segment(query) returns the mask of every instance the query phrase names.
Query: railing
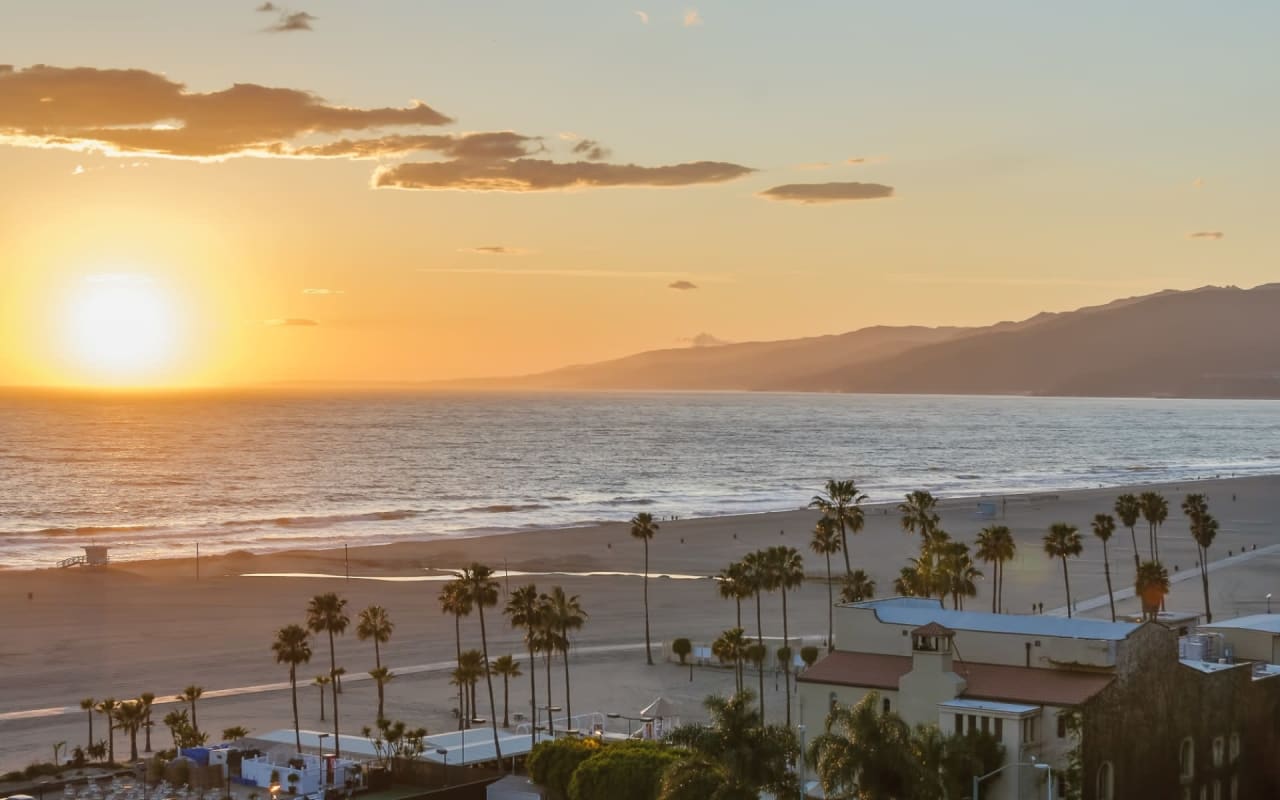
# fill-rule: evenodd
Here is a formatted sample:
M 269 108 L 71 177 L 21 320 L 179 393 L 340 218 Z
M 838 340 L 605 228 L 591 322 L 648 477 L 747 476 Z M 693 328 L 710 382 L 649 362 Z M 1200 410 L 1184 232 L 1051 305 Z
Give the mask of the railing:
M 58 562 L 57 566 L 60 568 L 66 568 L 74 566 L 88 565 L 88 558 L 84 555 L 80 555 L 64 559 Z
M 571 717 L 559 717 L 553 719 L 555 729 L 558 734 L 570 729 L 575 729 L 581 732 L 590 733 L 598 729 L 603 730 L 606 720 L 605 715 L 599 712 L 588 713 Z M 532 731 L 530 722 L 525 722 L 516 726 L 515 730 L 518 735 L 529 735 Z M 544 716 L 539 716 L 539 729 L 546 729 L 546 720 Z

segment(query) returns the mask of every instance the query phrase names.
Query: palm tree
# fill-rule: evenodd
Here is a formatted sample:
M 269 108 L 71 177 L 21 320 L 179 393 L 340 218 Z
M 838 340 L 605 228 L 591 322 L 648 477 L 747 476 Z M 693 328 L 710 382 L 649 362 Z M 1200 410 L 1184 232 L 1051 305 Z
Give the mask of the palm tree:
M 334 636 L 343 634 L 350 623 L 350 619 L 345 610 L 347 600 L 333 592 L 312 597 L 307 609 L 307 629 L 314 633 L 327 633 L 329 642 L 330 658 L 330 684 L 334 730 L 334 756 L 340 758 L 340 743 L 336 656 Z
M 93 734 L 93 716 L 95 712 L 96 699 L 89 697 L 81 700 L 79 704 L 80 709 L 87 711 L 88 723 L 88 742 L 86 750 L 93 745 L 94 741 Z
M 247 737 L 250 732 L 246 727 L 239 725 L 222 730 L 222 738 L 224 742 L 234 742 Z
M 144 714 L 143 727 L 145 731 L 145 752 L 152 753 L 151 738 L 151 730 L 153 726 L 152 717 L 153 706 L 156 696 L 153 692 L 143 692 L 138 698 L 142 704 Z
M 477 715 L 476 687 L 488 668 L 486 660 L 482 650 L 470 649 L 463 652 L 458 672 L 463 677 L 463 685 L 466 691 L 467 703 L 463 713 L 466 718 L 466 728 L 470 728 L 473 722 L 479 719 Z
M 537 629 L 539 625 L 539 605 L 536 584 L 528 584 L 519 588 L 510 593 L 504 610 L 512 627 L 524 631 L 524 640 L 530 656 L 530 679 L 532 716 L 530 725 L 531 737 L 531 748 L 536 742 L 537 729 L 536 670 L 536 655 Z
M 189 715 L 186 709 L 179 709 L 169 712 L 163 719 L 163 724 L 169 729 L 175 750 L 181 746 L 185 746 L 185 735 L 191 731 Z
M 392 675 L 389 671 L 383 669 L 380 659 L 380 644 L 388 642 L 395 627 L 384 607 L 374 605 L 362 610 L 359 615 L 356 632 L 360 641 L 372 640 L 375 648 L 375 669 L 369 673 L 377 681 L 378 703 L 377 720 L 384 720 L 384 684 L 391 679 Z M 383 675 L 385 679 L 379 679 L 375 673 Z
M 735 692 L 743 692 L 743 663 L 749 642 L 742 628 L 733 628 L 722 633 L 712 644 L 712 652 L 722 664 L 733 664 L 735 673 Z
M 801 587 L 805 578 L 802 557 L 795 548 L 780 546 L 772 546 L 766 552 L 773 585 L 780 589 L 782 600 L 783 636 L 783 648 L 790 648 L 788 615 L 787 610 L 787 590 Z M 784 683 L 786 691 L 786 723 L 789 729 L 791 725 L 790 690 L 790 660 L 784 665 Z
M 1053 523 L 1043 540 L 1044 550 L 1049 557 L 1061 559 L 1063 570 L 1066 593 L 1068 618 L 1073 614 L 1066 557 L 1078 557 L 1082 551 L 1082 539 L 1076 527 L 1066 523 Z
M 841 547 L 846 567 L 846 574 L 852 571 L 847 540 L 848 531 L 856 534 L 861 531 L 864 525 L 864 513 L 860 505 L 868 497 L 859 490 L 853 480 L 840 481 L 830 478 L 825 485 L 825 492 L 814 496 L 810 502 L 808 507 L 819 510 L 825 517 L 833 521 L 839 530 Z
M 1114 506 L 1114 512 L 1122 524 L 1130 530 L 1135 564 L 1135 570 L 1139 567 L 1140 561 L 1135 529 L 1137 521 L 1141 514 L 1141 505 L 1137 497 L 1130 493 L 1124 493 L 1117 497 Z
M 1197 545 L 1205 609 L 1206 623 L 1212 623 L 1212 616 L 1210 606 L 1208 583 L 1208 549 L 1216 537 L 1219 527 L 1217 520 L 1209 513 L 1206 499 L 1203 494 L 1188 494 L 1181 507 L 1189 520 L 1191 534 Z
M 876 583 L 865 570 L 857 569 L 850 575 L 846 576 L 841 587 L 840 598 L 842 603 L 855 603 L 870 599 L 875 595 Z
M 1170 583 L 1168 573 L 1161 563 L 1153 561 L 1149 561 L 1141 563 L 1136 571 L 1135 592 L 1141 599 L 1144 617 L 1150 620 L 1156 620 L 1165 596 L 1169 593 Z
M 504 711 L 503 724 L 504 729 L 509 727 L 509 680 L 522 675 L 520 663 L 514 659 L 512 655 L 508 654 L 496 659 L 491 668 L 493 673 L 502 676 L 503 682 Z
M 108 740 L 108 763 L 114 763 L 114 736 L 115 724 L 114 713 L 119 704 L 114 698 L 108 697 L 99 702 L 95 709 L 106 718 L 109 733 Z
M 455 619 L 455 640 L 456 656 L 460 666 L 461 661 L 460 626 L 460 619 L 470 614 L 472 607 L 471 599 L 459 580 L 455 580 L 443 585 L 438 596 L 438 601 L 442 612 L 452 614 Z M 462 688 L 459 686 L 459 729 L 464 728 L 464 722 L 468 717 L 463 712 L 463 704 Z
M 914 566 L 905 566 L 900 569 L 899 576 L 893 581 L 893 590 L 898 595 L 906 597 L 916 597 L 929 595 L 921 575 Z
M 816 524 L 810 544 L 810 548 L 814 553 L 825 556 L 826 568 L 826 578 L 828 594 L 828 630 L 827 643 L 829 652 L 834 649 L 833 628 L 833 608 L 834 604 L 831 571 L 831 555 L 841 550 L 841 541 L 837 535 L 837 527 L 834 521 L 829 517 L 823 516 Z M 846 578 L 851 576 L 852 572 L 847 572 Z M 740 615 L 737 625 L 741 626 Z
M 745 573 L 744 568 L 741 562 L 731 562 L 728 567 L 720 570 L 716 577 L 719 594 L 721 598 L 734 600 L 736 607 L 736 626 L 741 628 L 741 601 L 752 596 L 752 591 L 744 577 Z
M 939 516 L 936 511 L 936 500 L 929 491 L 915 490 L 905 496 L 905 501 L 899 504 L 898 509 L 902 515 L 901 524 L 904 531 L 913 534 L 920 534 L 926 546 L 937 530 L 940 520 Z
M 992 613 L 998 613 L 1003 606 L 1003 593 L 1004 563 L 1013 559 L 1016 551 L 1016 546 L 1010 529 L 1003 525 L 992 525 L 978 532 L 976 555 L 980 561 L 993 564 Z
M 670 733 L 668 740 L 688 754 L 681 761 L 671 765 L 664 775 L 658 800 L 734 800 L 759 797 L 763 792 L 778 797 L 796 797 L 799 793 L 795 774 L 791 767 L 799 753 L 795 737 L 791 730 L 780 725 L 760 725 L 752 712 L 752 692 L 741 691 L 728 698 L 712 696 L 703 701 L 711 719 L 708 725 L 683 725 Z
M 1104 554 L 1104 571 L 1108 592 L 1108 596 L 1112 622 L 1116 620 L 1114 597 L 1109 567 L 1109 558 L 1107 544 L 1116 529 L 1116 521 L 1114 517 L 1108 514 L 1096 514 L 1091 524 L 1093 534 L 1102 541 Z
M 464 568 L 458 576 L 473 607 L 477 609 L 481 628 L 482 650 L 485 665 L 484 674 L 487 686 L 490 710 L 490 718 L 497 762 L 500 772 L 502 767 L 502 757 L 498 734 L 495 699 L 487 649 L 487 633 L 484 612 L 484 608 L 496 606 L 499 594 L 499 584 L 493 577 L 493 569 L 479 563 L 473 563 L 470 567 Z
M 982 576 L 982 572 L 975 567 L 972 561 L 967 543 L 956 541 L 949 541 L 938 545 L 939 582 L 942 595 L 951 594 L 954 609 L 963 609 L 963 602 L 965 598 L 977 596 L 977 582 Z
M 137 733 L 145 718 L 145 714 L 140 701 L 135 699 L 119 703 L 114 712 L 114 718 L 119 729 L 127 733 L 130 737 L 130 763 L 138 761 L 138 752 Z
M 194 732 L 198 734 L 200 730 L 198 725 L 196 711 L 196 703 L 203 693 L 203 688 L 195 685 L 190 685 L 183 690 L 175 699 L 180 702 L 188 703 L 190 707 L 190 716 L 191 726 Z
M 561 636 L 557 623 L 552 617 L 550 596 L 545 593 L 539 595 L 533 646 L 535 651 L 544 653 L 544 669 L 546 681 L 546 702 L 548 730 L 552 738 L 554 738 L 554 715 L 552 697 L 552 686 L 551 665 L 554 654 L 562 651 L 567 655 L 569 643 L 566 637 Z
M 310 661 L 312 654 L 308 631 L 300 625 L 290 624 L 277 631 L 276 637 L 271 646 L 276 664 L 288 664 L 297 752 L 301 754 L 300 727 L 297 694 L 297 667 Z M 323 719 L 323 686 L 321 691 Z
M 582 609 L 578 595 L 567 596 L 562 586 L 554 586 L 543 605 L 544 611 L 554 634 L 551 641 L 561 652 L 564 667 L 565 685 L 565 709 L 566 717 L 572 725 L 570 678 L 568 652 L 571 645 L 570 632 L 580 630 L 584 624 L 588 614 Z
M 835 705 L 828 715 L 823 733 L 813 739 L 805 756 L 807 762 L 817 770 L 825 797 L 856 797 L 862 800 L 886 800 L 910 796 L 911 788 L 921 769 L 912 757 L 910 727 L 894 712 L 881 712 L 879 692 L 871 691 L 852 707 Z
M 757 629 L 757 637 L 756 644 L 762 652 L 768 653 L 763 644 L 762 611 L 762 592 L 771 591 L 775 587 L 772 583 L 773 577 L 764 551 L 755 551 L 745 555 L 742 561 L 744 568 L 745 579 L 750 586 L 754 595 L 756 603 Z M 762 725 L 764 718 L 764 691 L 763 672 L 759 674 L 760 694 L 760 713 Z
M 313 680 L 313 685 L 316 685 L 320 691 L 320 715 L 321 721 L 325 721 L 325 687 L 330 684 L 332 679 L 330 676 L 318 675 Z
M 648 666 L 653 664 L 650 641 L 650 631 L 647 586 L 648 582 L 649 542 L 659 530 L 659 525 L 648 512 L 640 512 L 631 521 L 630 535 L 634 538 L 642 540 L 644 547 L 644 571 L 643 588 L 645 619 L 645 636 L 646 658 Z
M 1149 526 L 1149 538 L 1151 557 L 1153 561 L 1159 561 L 1158 540 L 1159 528 L 1167 518 L 1168 512 L 1168 504 L 1166 499 L 1160 494 L 1156 492 L 1145 492 L 1140 495 L 1139 500 L 1142 516 Z

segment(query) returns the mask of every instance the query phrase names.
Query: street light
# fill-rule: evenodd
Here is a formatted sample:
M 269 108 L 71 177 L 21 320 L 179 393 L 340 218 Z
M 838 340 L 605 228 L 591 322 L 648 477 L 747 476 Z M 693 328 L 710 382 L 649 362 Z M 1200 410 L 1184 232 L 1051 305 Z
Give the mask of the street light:
M 804 759 L 806 726 L 802 723 L 796 726 L 800 736 L 800 753 L 799 757 L 800 775 L 800 782 L 802 797 L 807 796 L 806 787 L 805 760 Z
M 1267 614 L 1271 614 L 1271 603 L 1272 593 L 1266 593 L 1267 609 Z
M 328 784 L 327 775 L 327 765 L 325 762 L 325 751 L 324 740 L 330 735 L 327 733 L 319 733 L 317 737 L 319 744 L 319 751 L 321 774 L 321 782 L 322 788 L 327 788 Z
M 627 738 L 630 739 L 632 734 L 631 727 L 631 723 L 634 721 L 645 723 L 653 722 L 655 718 L 651 716 L 643 716 L 634 717 L 621 714 L 617 712 L 606 713 L 606 716 L 611 719 L 625 719 L 628 723 L 628 729 Z
M 435 752 L 443 757 L 444 763 L 444 782 L 446 786 L 449 785 L 448 776 L 449 778 L 448 769 L 448 755 L 449 751 L 445 748 L 441 747 L 442 748 L 437 748 Z
M 1052 786 L 1052 772 L 1049 764 L 1032 760 L 1031 762 L 1018 762 L 1007 764 L 981 776 L 974 776 L 972 784 L 972 795 L 971 800 L 979 800 L 979 786 L 981 782 L 1011 767 L 1019 767 L 1030 766 L 1036 769 L 1049 770 L 1048 775 L 1048 796 L 1049 800 L 1053 799 Z
M 539 707 L 543 710 L 547 712 L 547 723 L 549 734 L 554 739 L 554 725 L 553 712 L 559 712 L 563 709 L 559 706 L 553 705 L 547 705 Z

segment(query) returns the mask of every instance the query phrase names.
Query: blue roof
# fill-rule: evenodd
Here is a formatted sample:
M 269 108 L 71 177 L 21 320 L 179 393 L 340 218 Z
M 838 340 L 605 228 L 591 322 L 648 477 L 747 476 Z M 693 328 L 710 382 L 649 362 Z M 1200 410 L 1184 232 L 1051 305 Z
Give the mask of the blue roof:
M 1037 636 L 1119 641 L 1124 639 L 1141 626 L 1137 623 L 1115 623 L 1102 620 L 1039 615 L 995 614 L 987 612 L 949 610 L 944 608 L 940 599 L 897 597 L 849 604 L 853 607 L 872 609 L 881 622 L 918 627 L 933 621 L 952 629 Z
M 1223 628 L 1232 629 L 1241 629 L 1280 634 L 1280 614 L 1258 614 L 1227 620 L 1221 620 L 1200 625 L 1200 628 L 1211 630 Z

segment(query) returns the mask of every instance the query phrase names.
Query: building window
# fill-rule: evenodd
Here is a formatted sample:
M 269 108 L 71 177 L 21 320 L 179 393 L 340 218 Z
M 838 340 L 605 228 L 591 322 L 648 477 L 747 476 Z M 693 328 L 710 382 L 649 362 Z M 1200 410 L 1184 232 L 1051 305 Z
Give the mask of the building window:
M 964 731 L 964 717 L 960 714 L 954 714 L 955 726 L 955 734 L 958 736 L 963 735 Z
M 997 740 L 1003 740 L 1003 719 L 998 717 L 994 719 L 994 735 Z
M 1059 712 L 1057 716 L 1057 734 L 1058 738 L 1066 738 L 1067 734 L 1067 718 L 1065 712 Z
M 1200 800 L 1208 800 L 1208 788 L 1207 784 L 1200 786 L 1199 796 Z
M 1022 719 L 1022 743 L 1027 744 L 1038 742 L 1038 718 L 1033 716 Z
M 1240 758 L 1240 737 L 1238 733 L 1232 733 L 1229 740 L 1229 754 L 1230 760 L 1233 764 Z
M 1181 744 L 1179 757 L 1180 769 L 1180 774 L 1183 779 L 1189 779 L 1194 777 L 1194 744 L 1192 739 L 1188 737 L 1183 740 Z
M 968 731 L 973 734 L 977 729 L 977 719 L 976 715 L 968 715 Z
M 1223 800 L 1222 795 L 1222 786 L 1220 780 L 1214 780 L 1212 787 L 1212 796 L 1213 800 Z
M 990 724 L 991 718 L 984 716 L 981 719 L 981 729 L 984 734 L 990 733 Z
M 1238 800 L 1238 778 L 1234 775 L 1231 779 L 1229 789 L 1230 800 Z
M 831 692 L 829 695 L 829 711 L 834 711 L 837 705 L 837 696 L 836 692 Z
M 1215 767 L 1222 766 L 1224 761 L 1225 747 L 1224 737 L 1219 736 L 1214 738 L 1212 745 L 1212 760 Z
M 891 705 L 890 698 L 886 697 L 883 700 L 882 705 L 883 713 L 886 714 L 890 713 Z
M 1096 797 L 1100 800 L 1114 800 L 1114 775 L 1112 762 L 1108 761 L 1104 761 L 1098 771 L 1097 780 Z

